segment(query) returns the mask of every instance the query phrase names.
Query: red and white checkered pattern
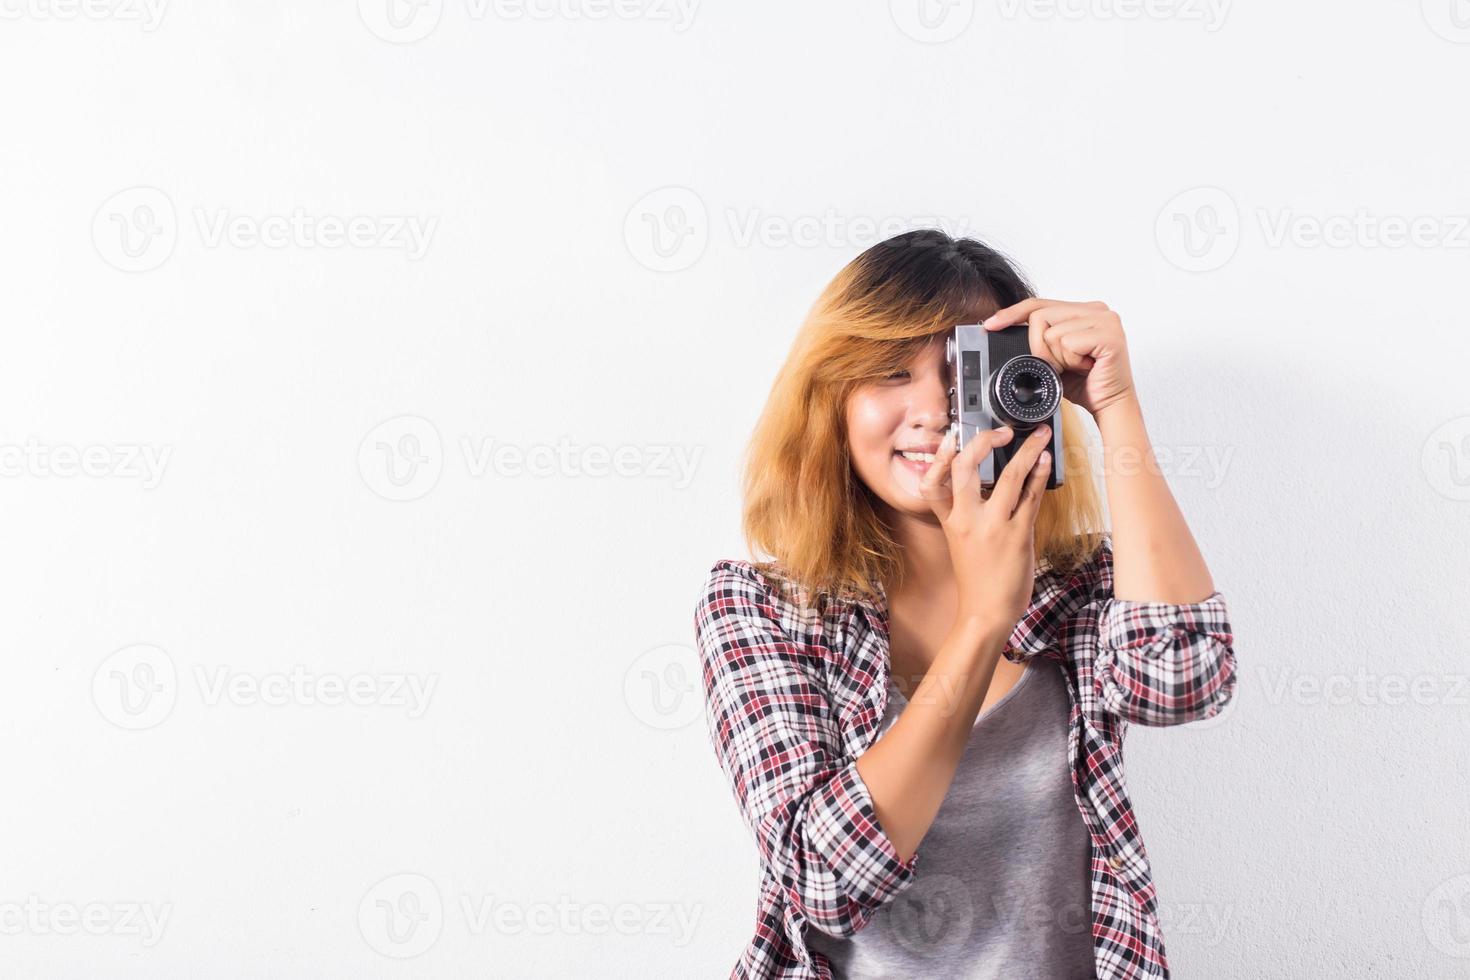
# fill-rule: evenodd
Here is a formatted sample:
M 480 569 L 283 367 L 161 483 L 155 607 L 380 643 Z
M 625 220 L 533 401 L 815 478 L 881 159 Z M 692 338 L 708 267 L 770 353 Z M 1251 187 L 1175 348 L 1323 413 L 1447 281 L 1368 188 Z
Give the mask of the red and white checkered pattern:
M 695 616 L 711 741 L 758 849 L 763 874 L 754 936 L 730 975 L 734 978 L 832 978 L 826 958 L 806 947 L 802 931 L 809 926 L 835 936 L 849 936 L 913 881 L 923 848 L 905 863 L 881 828 L 854 761 L 876 740 L 886 706 L 889 668 L 887 602 L 822 596 L 807 610 L 785 598 L 747 561 L 723 560 L 715 563 Z M 1233 639 L 1222 594 L 1191 604 L 1124 601 L 1112 597 L 1112 545 L 1108 538 L 1089 564 L 1074 573 L 1041 572 L 1029 608 L 1013 632 L 1004 656 L 1018 664 L 1033 656 L 1053 657 L 1065 666 L 1070 700 L 1069 746 L 1076 800 L 1092 839 L 1092 914 L 1098 978 L 1169 977 L 1151 870 L 1126 789 L 1120 744 L 1127 724 L 1170 725 L 1211 717 L 1224 707 L 1236 688 Z

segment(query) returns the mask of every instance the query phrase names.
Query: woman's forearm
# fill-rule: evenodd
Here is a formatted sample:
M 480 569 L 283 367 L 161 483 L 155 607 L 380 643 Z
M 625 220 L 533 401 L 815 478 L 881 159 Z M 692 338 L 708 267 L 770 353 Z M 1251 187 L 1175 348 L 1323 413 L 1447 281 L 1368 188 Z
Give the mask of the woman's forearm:
M 1210 573 L 1181 512 L 1155 460 L 1137 396 L 1130 395 L 1101 409 L 1095 416 L 1104 447 L 1105 479 L 1112 526 L 1114 597 L 1125 600 L 1194 604 L 1215 592 Z
M 960 619 L 946 639 L 922 680 L 892 726 L 856 761 L 857 770 L 872 797 L 880 825 L 904 861 L 908 861 L 931 826 L 948 791 L 992 679 L 995 667 L 1010 631 L 969 619 Z

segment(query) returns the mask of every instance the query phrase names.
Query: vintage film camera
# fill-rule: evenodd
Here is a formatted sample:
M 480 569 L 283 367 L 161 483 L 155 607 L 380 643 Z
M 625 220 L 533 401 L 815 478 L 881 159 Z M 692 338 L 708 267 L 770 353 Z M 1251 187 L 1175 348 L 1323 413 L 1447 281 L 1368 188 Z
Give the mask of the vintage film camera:
M 989 490 L 1033 429 L 1043 423 L 1051 425 L 1051 471 L 1046 486 L 1050 490 L 1063 485 L 1061 404 L 1062 388 L 1060 378 L 1048 362 L 1030 352 L 1028 327 L 1025 323 L 992 332 L 979 325 L 957 325 L 946 341 L 946 355 L 952 385 L 949 389 L 951 427 L 957 431 L 957 451 L 964 448 L 978 432 L 1006 425 L 1014 430 L 1012 439 L 980 459 L 979 471 L 983 488 Z

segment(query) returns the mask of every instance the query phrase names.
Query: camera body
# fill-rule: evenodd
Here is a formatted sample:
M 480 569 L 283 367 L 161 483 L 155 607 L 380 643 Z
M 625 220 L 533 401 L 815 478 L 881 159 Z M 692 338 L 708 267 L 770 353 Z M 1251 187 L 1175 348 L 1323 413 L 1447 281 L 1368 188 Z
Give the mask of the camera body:
M 1063 451 L 1061 414 L 1062 388 L 1060 377 L 1047 361 L 1030 353 L 1029 328 L 1025 323 L 995 331 L 976 325 L 957 325 L 946 341 L 946 358 L 950 372 L 950 419 L 957 436 L 957 451 L 964 448 L 979 432 L 1009 425 L 1015 433 L 1009 442 L 995 448 L 980 460 L 979 469 L 982 487 L 990 489 L 1030 432 L 1042 423 L 1051 425 L 1051 471 L 1045 488 L 1054 489 L 1063 485 Z

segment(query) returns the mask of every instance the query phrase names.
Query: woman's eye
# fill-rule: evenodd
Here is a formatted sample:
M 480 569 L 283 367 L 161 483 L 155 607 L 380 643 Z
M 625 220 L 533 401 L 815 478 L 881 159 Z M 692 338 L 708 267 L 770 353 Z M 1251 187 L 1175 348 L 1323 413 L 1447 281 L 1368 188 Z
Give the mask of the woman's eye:
M 899 371 L 885 376 L 884 381 L 891 381 L 898 380 L 900 381 L 909 379 L 910 374 L 908 371 Z

